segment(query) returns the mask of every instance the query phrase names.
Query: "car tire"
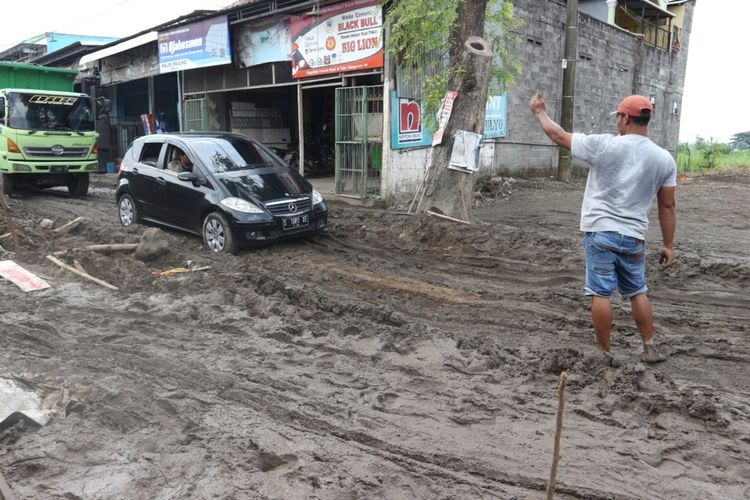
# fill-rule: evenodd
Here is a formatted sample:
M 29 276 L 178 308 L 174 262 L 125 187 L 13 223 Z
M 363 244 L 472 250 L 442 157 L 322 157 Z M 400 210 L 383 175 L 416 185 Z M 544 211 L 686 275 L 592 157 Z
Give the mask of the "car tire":
M 237 253 L 237 245 L 231 228 L 225 216 L 218 212 L 211 212 L 205 218 L 202 227 L 202 234 L 205 247 L 210 251 L 218 253 L 226 252 L 232 254 Z
M 137 207 L 131 195 L 127 194 L 123 194 L 118 201 L 118 218 L 123 227 L 127 227 L 140 221 Z
M 89 186 L 89 173 L 80 173 L 78 174 L 68 174 L 65 179 L 66 185 L 71 196 L 77 197 L 86 196 Z
M 10 195 L 13 190 L 13 177 L 6 173 L 0 171 L 0 183 L 2 186 L 2 193 L 6 195 Z

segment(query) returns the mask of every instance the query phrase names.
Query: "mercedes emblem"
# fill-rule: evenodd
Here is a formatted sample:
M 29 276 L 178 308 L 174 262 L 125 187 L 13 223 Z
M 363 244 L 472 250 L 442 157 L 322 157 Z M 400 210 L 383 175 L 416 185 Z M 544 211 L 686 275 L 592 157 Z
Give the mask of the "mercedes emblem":
M 288 208 L 289 212 L 296 212 L 297 208 L 297 205 L 294 203 L 289 203 Z

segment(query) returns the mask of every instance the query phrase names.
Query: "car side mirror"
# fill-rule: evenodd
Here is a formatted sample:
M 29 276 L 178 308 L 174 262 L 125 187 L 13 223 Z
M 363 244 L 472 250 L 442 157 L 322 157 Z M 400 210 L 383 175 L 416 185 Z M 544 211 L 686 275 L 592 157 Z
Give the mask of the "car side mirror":
M 178 174 L 178 180 L 186 182 L 191 182 L 195 186 L 201 185 L 205 181 L 199 175 L 193 172 L 185 171 L 187 172 L 182 172 Z

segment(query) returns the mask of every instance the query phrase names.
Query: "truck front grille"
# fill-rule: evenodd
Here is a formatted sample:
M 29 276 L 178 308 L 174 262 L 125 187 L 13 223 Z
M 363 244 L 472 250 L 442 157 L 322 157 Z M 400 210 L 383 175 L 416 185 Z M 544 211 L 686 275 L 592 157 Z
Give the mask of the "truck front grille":
M 60 150 L 55 148 L 35 147 L 26 147 L 22 149 L 27 157 L 46 158 L 50 159 L 59 158 L 71 159 L 72 158 L 85 158 L 88 156 L 89 148 L 83 147 L 84 148 L 78 147 L 64 148 L 61 153 Z

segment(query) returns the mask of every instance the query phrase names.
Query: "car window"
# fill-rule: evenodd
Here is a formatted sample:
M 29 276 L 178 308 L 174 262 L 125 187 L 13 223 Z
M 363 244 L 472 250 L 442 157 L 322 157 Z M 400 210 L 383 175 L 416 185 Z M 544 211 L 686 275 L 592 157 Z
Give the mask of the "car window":
M 159 142 L 145 142 L 141 150 L 140 156 L 138 161 L 143 164 L 151 166 L 156 167 L 159 157 L 160 152 L 163 144 Z
M 191 145 L 207 168 L 215 173 L 263 167 L 279 167 L 284 166 L 283 162 L 269 152 L 256 146 L 253 142 L 247 139 L 233 137 L 229 138 L 197 140 L 190 143 Z

